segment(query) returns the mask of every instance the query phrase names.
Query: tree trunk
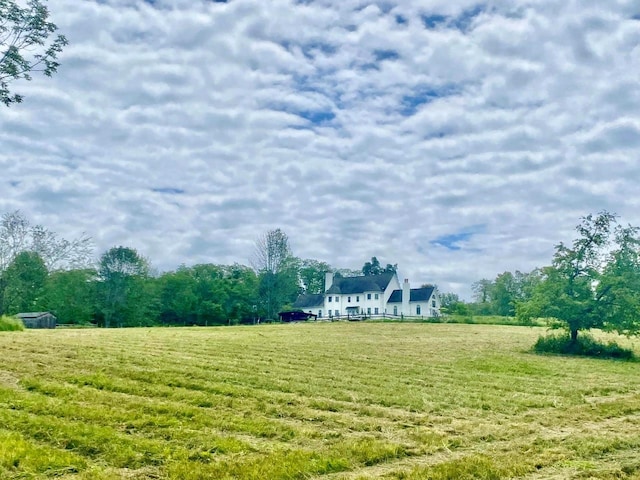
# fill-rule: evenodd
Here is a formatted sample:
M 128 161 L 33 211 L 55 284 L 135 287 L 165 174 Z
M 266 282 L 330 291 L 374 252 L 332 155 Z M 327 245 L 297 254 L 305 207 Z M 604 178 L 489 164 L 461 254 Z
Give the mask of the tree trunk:
M 571 343 L 575 343 L 577 342 L 578 330 L 572 328 L 570 331 Z

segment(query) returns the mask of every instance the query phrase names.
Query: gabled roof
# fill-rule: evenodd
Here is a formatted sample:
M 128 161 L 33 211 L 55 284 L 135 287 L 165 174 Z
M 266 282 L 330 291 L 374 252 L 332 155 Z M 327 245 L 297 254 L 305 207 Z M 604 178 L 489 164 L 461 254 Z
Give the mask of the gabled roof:
M 320 294 L 303 294 L 299 295 L 292 307 L 298 309 L 323 306 L 324 302 L 324 295 Z
M 419 288 L 410 290 L 410 302 L 427 301 L 430 299 L 434 289 L 433 285 L 429 287 Z M 402 303 L 402 290 L 398 289 L 393 291 L 387 303 Z
M 385 290 L 395 274 L 393 273 L 384 273 L 382 274 L 378 275 L 347 277 L 336 277 L 332 286 L 327 290 L 326 294 L 354 294 L 368 292 L 380 292 Z
M 27 319 L 38 318 L 48 315 L 52 315 L 53 316 L 50 312 L 28 312 L 26 313 L 20 313 L 16 314 L 16 317 L 23 319 Z

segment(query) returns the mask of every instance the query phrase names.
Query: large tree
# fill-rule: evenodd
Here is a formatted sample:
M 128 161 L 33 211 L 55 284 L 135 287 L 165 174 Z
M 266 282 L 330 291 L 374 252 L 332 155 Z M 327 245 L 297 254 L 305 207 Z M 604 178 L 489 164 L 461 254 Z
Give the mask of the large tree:
M 365 262 L 361 270 L 363 275 L 367 276 L 374 275 L 379 275 L 383 273 L 397 273 L 397 264 L 388 264 L 383 268 L 380 263 L 376 256 L 371 258 L 371 261 Z
M 0 101 L 7 106 L 23 101 L 22 95 L 9 91 L 10 83 L 16 80 L 31 80 L 31 74 L 38 71 L 49 77 L 56 72 L 59 65 L 57 57 L 67 43 L 67 39 L 62 35 L 54 36 L 57 26 L 49 20 L 49 12 L 43 0 L 27 0 L 21 4 L 13 0 L 0 0 Z
M 50 273 L 46 283 L 44 298 L 45 309 L 56 315 L 59 323 L 70 324 L 86 324 L 92 321 L 95 312 L 96 274 L 95 269 L 78 269 L 74 270 L 58 271 Z
M 258 238 L 251 262 L 259 277 L 259 296 L 262 313 L 269 319 L 273 319 L 282 307 L 294 301 L 300 290 L 298 275 L 299 263 L 292 253 L 287 235 L 279 228 L 268 232 Z
M 320 294 L 324 292 L 326 275 L 327 272 L 331 271 L 330 265 L 325 262 L 311 259 L 304 259 L 300 261 L 300 268 L 299 273 L 301 282 L 303 286 L 305 293 L 310 294 Z
M 42 259 L 49 271 L 77 268 L 86 268 L 90 265 L 93 248 L 92 239 L 84 234 L 77 238 L 72 240 L 61 238 L 55 233 L 40 225 L 32 225 L 26 217 L 19 211 L 12 212 L 3 214 L 0 220 L 0 271 L 1 273 L 19 253 L 29 251 L 37 253 Z
M 0 280 L 2 292 L 2 313 L 15 314 L 21 312 L 30 312 L 37 311 L 43 308 L 44 291 L 48 273 L 44 262 L 36 252 L 20 252 L 2 273 Z
M 630 226 L 623 226 L 618 223 L 615 215 L 607 212 L 584 217 L 576 228 L 578 236 L 570 246 L 560 243 L 557 247 L 551 266 L 541 269 L 541 279 L 535 288 L 531 299 L 518 305 L 518 316 L 525 321 L 533 317 L 549 317 L 557 320 L 557 325 L 568 330 L 572 341 L 576 342 L 579 331 L 595 328 L 627 334 L 634 334 L 640 332 L 640 265 L 638 229 Z
M 120 246 L 111 248 L 101 256 L 98 267 L 98 302 L 103 319 L 105 327 L 134 325 L 143 323 L 146 304 L 145 299 L 145 280 L 148 275 L 149 269 L 148 261 L 134 249 Z

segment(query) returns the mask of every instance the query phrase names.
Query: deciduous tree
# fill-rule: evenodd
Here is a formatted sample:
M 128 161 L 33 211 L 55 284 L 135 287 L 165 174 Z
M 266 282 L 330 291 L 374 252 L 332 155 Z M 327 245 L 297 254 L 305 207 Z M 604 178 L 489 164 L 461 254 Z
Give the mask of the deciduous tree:
M 98 302 L 103 316 L 105 327 L 116 326 L 134 325 L 140 323 L 144 309 L 142 289 L 144 285 L 143 280 L 147 277 L 149 270 L 149 262 L 134 249 L 120 246 L 111 248 L 101 256 L 98 268 L 98 277 L 100 282 L 98 286 Z
M 21 312 L 39 311 L 43 305 L 43 295 L 48 273 L 43 261 L 36 252 L 20 252 L 13 260 L 2 274 L 1 284 L 2 288 L 2 312 L 12 315 Z
M 330 265 L 325 262 L 311 259 L 305 259 L 300 261 L 300 268 L 299 273 L 301 282 L 303 286 L 305 293 L 312 294 L 319 294 L 324 292 L 326 272 L 332 271 Z
M 64 269 L 88 268 L 90 266 L 93 247 L 91 238 L 83 234 L 78 239 L 68 240 L 60 237 L 55 233 L 40 225 L 32 226 L 28 219 L 19 211 L 3 214 L 0 223 L 0 273 L 4 270 L 11 261 L 20 253 L 26 251 L 31 251 L 36 253 L 41 257 L 49 271 L 54 271 Z
M 57 26 L 49 20 L 49 11 L 42 0 L 26 0 L 24 6 L 14 0 L 0 0 L 0 102 L 7 106 L 23 101 L 22 95 L 9 91 L 10 83 L 20 79 L 31 80 L 33 72 L 40 72 L 49 77 L 58 70 L 59 64 L 57 60 L 58 55 L 68 43 L 66 37 L 62 35 L 54 36 Z
M 293 255 L 289 243 L 288 237 L 280 228 L 268 232 L 258 238 L 251 262 L 259 277 L 259 289 L 260 305 L 265 316 L 270 319 L 274 318 L 280 308 L 294 301 L 300 290 L 298 278 L 298 261 Z
M 550 317 L 557 320 L 557 326 L 568 329 L 572 341 L 576 341 L 579 331 L 597 328 L 627 334 L 634 334 L 640 332 L 640 269 L 638 228 L 630 226 L 621 226 L 614 215 L 606 211 L 597 215 L 584 217 L 576 228 L 578 236 L 570 246 L 560 243 L 557 247 L 551 266 L 543 268 L 540 282 L 534 289 L 532 298 L 518 306 L 518 316 L 525 321 L 533 317 Z

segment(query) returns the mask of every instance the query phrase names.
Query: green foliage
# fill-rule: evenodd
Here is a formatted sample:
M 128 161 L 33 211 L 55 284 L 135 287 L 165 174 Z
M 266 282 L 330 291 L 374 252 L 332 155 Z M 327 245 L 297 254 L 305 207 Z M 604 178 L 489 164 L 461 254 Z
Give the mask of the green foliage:
M 305 259 L 299 261 L 299 274 L 301 282 L 304 287 L 304 292 L 308 294 L 320 294 L 324 292 L 325 274 L 331 270 L 331 266 L 325 262 L 323 262 L 311 259 Z
M 164 273 L 158 280 L 160 309 L 159 314 L 163 324 L 197 325 L 218 325 L 232 323 L 251 323 L 256 315 L 258 277 L 250 268 L 236 264 L 230 266 L 220 265 L 202 264 L 191 267 L 182 266 L 175 272 Z
M 100 260 L 98 269 L 97 302 L 105 327 L 118 326 L 146 325 L 153 320 L 147 317 L 147 305 L 146 300 L 150 298 L 145 294 L 146 287 L 151 285 L 145 282 L 149 269 L 148 261 L 134 249 L 120 246 L 112 248 L 103 254 Z
M 37 311 L 43 309 L 43 296 L 48 273 L 43 261 L 37 253 L 25 251 L 18 254 L 2 274 L 0 282 L 2 289 L 2 312 L 10 314 Z
M 370 262 L 366 262 L 363 266 L 361 271 L 363 275 L 367 276 L 372 275 L 379 275 L 383 273 L 397 273 L 397 265 L 388 264 L 383 269 L 376 256 L 372 257 Z
M 483 279 L 474 283 L 472 286 L 474 292 L 475 302 L 468 306 L 475 315 L 490 315 L 513 316 L 516 314 L 516 306 L 520 303 L 526 301 L 531 297 L 534 287 L 540 282 L 540 270 L 535 270 L 529 273 L 524 273 L 516 270 L 514 273 L 508 271 L 500 274 L 493 280 Z
M 252 260 L 252 264 L 258 275 L 258 311 L 259 315 L 268 319 L 275 319 L 278 313 L 283 306 L 294 302 L 301 291 L 299 273 L 299 260 L 293 256 L 289 243 L 288 237 L 280 228 L 266 233 L 256 241 L 255 251 Z
M 542 336 L 534 344 L 533 350 L 538 353 L 548 353 L 568 355 L 574 355 L 605 358 L 623 359 L 627 360 L 634 359 L 634 354 L 632 350 L 622 347 L 615 342 L 604 343 L 595 339 L 591 336 L 587 334 L 582 335 L 574 341 L 567 333 Z
M 45 309 L 55 315 L 61 324 L 88 324 L 93 320 L 96 306 L 96 271 L 92 269 L 81 269 L 75 270 L 51 272 L 45 285 L 44 300 Z
M 0 331 L 20 331 L 24 330 L 24 326 L 21 320 L 15 317 L 8 316 L 4 315 L 0 315 Z
M 12 93 L 9 89 L 9 83 L 18 79 L 31 80 L 32 72 L 40 72 L 49 77 L 58 70 L 57 56 L 67 44 L 67 40 L 63 35 L 59 35 L 51 41 L 49 37 L 56 32 L 57 26 L 48 20 L 49 12 L 42 0 L 26 0 L 26 6 L 21 7 L 19 2 L 12 0 L 0 0 L 0 101 L 7 106 L 23 101 L 22 95 Z
M 523 320 L 539 317 L 551 317 L 556 319 L 559 325 L 568 330 L 574 342 L 580 331 L 595 328 L 631 335 L 640 331 L 640 259 L 638 248 L 640 244 L 635 227 L 618 225 L 614 214 L 603 212 L 595 216 L 585 216 L 577 227 L 578 237 L 570 247 L 561 243 L 557 246 L 552 265 L 542 269 L 541 281 L 534 287 L 532 297 L 518 306 L 516 315 Z
M 461 301 L 457 294 L 445 292 L 440 294 L 440 298 L 441 312 L 446 315 L 471 316 L 471 310 L 469 306 L 465 302 Z

